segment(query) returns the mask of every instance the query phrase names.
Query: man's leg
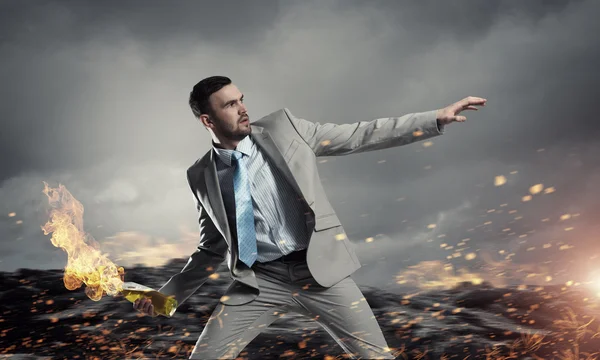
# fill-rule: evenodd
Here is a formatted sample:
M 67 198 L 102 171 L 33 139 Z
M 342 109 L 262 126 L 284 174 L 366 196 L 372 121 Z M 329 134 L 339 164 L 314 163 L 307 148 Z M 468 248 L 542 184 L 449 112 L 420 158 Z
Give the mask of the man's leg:
M 305 314 L 316 320 L 337 342 L 346 352 L 355 358 L 370 359 L 395 359 L 388 347 L 380 327 L 369 305 L 355 282 L 349 277 L 329 288 L 324 288 L 317 284 L 310 274 L 306 263 L 299 263 L 294 265 L 291 271 L 294 282 L 299 285 L 294 301 L 305 310 Z
M 287 276 L 287 267 L 261 266 L 262 271 L 255 271 L 256 276 L 260 291 L 259 296 L 253 301 L 247 304 L 232 306 L 219 303 L 205 326 L 192 352 L 190 359 L 235 359 L 242 350 L 258 335 L 292 306 L 291 293 L 287 286 L 283 286 L 282 280 Z
M 257 304 L 255 299 L 252 303 L 235 306 L 230 306 L 219 303 L 203 330 L 194 348 L 190 359 L 235 359 L 242 350 L 264 329 L 277 319 L 279 318 L 278 314 L 282 311 L 276 307 L 267 308 Z

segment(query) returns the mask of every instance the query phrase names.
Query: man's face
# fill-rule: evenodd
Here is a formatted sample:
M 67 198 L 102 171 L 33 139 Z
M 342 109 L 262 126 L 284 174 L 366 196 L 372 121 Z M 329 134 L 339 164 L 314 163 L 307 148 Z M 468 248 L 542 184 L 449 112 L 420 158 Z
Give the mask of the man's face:
M 231 84 L 226 86 L 211 95 L 209 99 L 213 112 L 211 118 L 214 124 L 211 128 L 217 136 L 232 140 L 241 140 L 251 133 L 250 120 L 247 114 L 247 109 L 243 103 L 243 95 L 235 85 Z

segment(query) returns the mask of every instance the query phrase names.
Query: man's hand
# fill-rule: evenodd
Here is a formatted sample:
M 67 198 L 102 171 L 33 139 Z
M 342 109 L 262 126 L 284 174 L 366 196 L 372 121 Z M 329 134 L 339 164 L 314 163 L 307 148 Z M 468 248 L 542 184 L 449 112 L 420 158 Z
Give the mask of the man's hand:
M 479 105 L 484 106 L 487 100 L 483 98 L 470 96 L 461 100 L 442 109 L 437 110 L 437 118 L 438 122 L 442 125 L 446 125 L 456 121 L 457 122 L 462 122 L 466 121 L 466 117 L 458 114 L 465 110 L 479 110 L 475 105 Z
M 133 304 L 134 309 L 146 315 L 149 315 L 153 317 L 155 316 L 154 311 L 154 307 L 150 298 L 142 297 L 144 298 L 137 299 Z

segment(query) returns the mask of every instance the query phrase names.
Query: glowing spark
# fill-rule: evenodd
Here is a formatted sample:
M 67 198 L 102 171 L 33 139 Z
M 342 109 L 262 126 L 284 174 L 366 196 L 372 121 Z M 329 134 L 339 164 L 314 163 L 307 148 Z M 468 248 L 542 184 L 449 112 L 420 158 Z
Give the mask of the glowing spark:
M 497 186 L 501 186 L 505 184 L 506 184 L 507 180 L 505 176 L 501 175 L 497 176 L 496 176 L 494 180 L 494 185 Z
M 543 184 L 535 184 L 537 185 L 533 185 L 529 190 L 532 195 L 534 195 L 539 193 L 544 189 Z

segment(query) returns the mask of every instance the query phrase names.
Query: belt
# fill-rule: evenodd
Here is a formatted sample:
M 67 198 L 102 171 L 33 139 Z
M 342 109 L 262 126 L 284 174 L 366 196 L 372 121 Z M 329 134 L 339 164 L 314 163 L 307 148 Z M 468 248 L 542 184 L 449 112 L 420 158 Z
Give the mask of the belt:
M 295 262 L 306 261 L 307 251 L 308 250 L 304 249 L 303 250 L 295 251 L 281 257 L 273 261 L 280 261 L 285 263 L 288 262 Z

